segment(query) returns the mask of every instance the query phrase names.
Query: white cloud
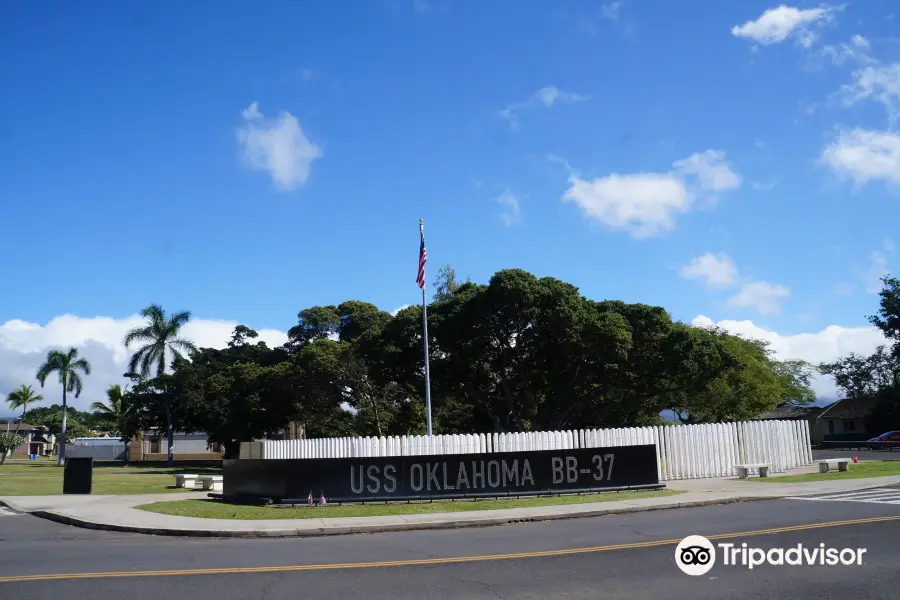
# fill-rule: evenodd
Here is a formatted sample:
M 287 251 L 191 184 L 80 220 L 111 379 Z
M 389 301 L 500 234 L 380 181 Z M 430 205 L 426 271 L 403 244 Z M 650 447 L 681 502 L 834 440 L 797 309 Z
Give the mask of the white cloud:
M 872 65 L 855 71 L 853 75 L 854 79 L 853 83 L 842 86 L 839 95 L 845 105 L 852 105 L 864 100 L 875 100 L 884 105 L 889 121 L 894 124 L 900 116 L 900 62 L 886 65 Z
M 855 291 L 856 287 L 855 285 L 850 283 L 844 282 L 840 282 L 834 285 L 833 291 L 837 295 L 844 296 L 851 295 Z
M 878 345 L 888 343 L 880 331 L 873 327 L 844 327 L 833 325 L 818 332 L 784 335 L 759 326 L 750 321 L 724 320 L 716 323 L 704 315 L 698 315 L 693 321 L 692 325 L 706 327 L 716 325 L 733 334 L 744 337 L 768 341 L 777 359 L 802 359 L 814 364 L 834 361 L 852 352 L 864 355 L 871 354 Z M 814 381 L 812 387 L 820 396 L 833 396 L 837 394 L 831 377 L 819 376 Z
M 507 208 L 500 215 L 503 223 L 508 227 L 513 226 L 521 222 L 521 210 L 519 200 L 516 195 L 509 191 L 505 192 L 493 200 Z
M 547 161 L 561 165 L 569 174 L 576 172 L 565 158 L 555 154 L 549 153 L 544 156 Z
M 600 6 L 600 18 L 615 21 L 619 19 L 619 12 L 622 6 L 622 2 L 617 1 L 615 2 L 605 3 Z
M 733 259 L 725 253 L 707 253 L 693 259 L 679 271 L 681 276 L 690 279 L 704 279 L 707 286 L 724 288 L 738 287 L 737 292 L 726 300 L 726 305 L 737 308 L 752 308 L 762 315 L 774 315 L 780 313 L 780 303 L 790 295 L 790 290 L 785 286 L 757 280 L 741 275 Z
M 689 279 L 705 279 L 707 286 L 730 286 L 736 281 L 738 273 L 737 268 L 731 257 L 723 253 L 716 254 L 707 253 L 694 259 L 679 271 L 682 276 Z
M 881 249 L 874 251 L 868 258 L 868 264 L 866 268 L 855 268 L 855 273 L 858 281 L 856 283 L 842 282 L 835 284 L 833 291 L 836 295 L 843 296 L 853 294 L 860 284 L 867 293 L 874 294 L 880 292 L 883 286 L 881 278 L 889 274 L 888 259 L 888 254 L 892 254 L 896 250 L 892 238 L 884 238 Z
M 614 174 L 591 181 L 585 181 L 574 175 L 569 178 L 570 186 L 563 199 L 577 203 L 587 216 L 612 228 L 628 230 L 637 238 L 651 237 L 673 229 L 676 215 L 687 212 L 693 203 L 693 199 L 682 181 L 675 174 L 639 173 L 627 175 Z
M 699 178 L 700 188 L 705 190 L 721 192 L 734 190 L 740 186 L 742 181 L 740 177 L 732 171 L 726 161 L 724 151 L 708 150 L 700 153 L 696 153 L 686 159 L 677 161 L 672 165 L 684 174 L 693 175 Z
M 390 312 L 391 316 L 395 316 L 401 311 L 411 306 L 410 304 L 405 304 L 391 311 Z
M 133 349 L 127 351 L 122 342 L 127 331 L 142 324 L 144 320 L 137 315 L 124 318 L 96 317 L 88 318 L 62 314 L 44 325 L 13 319 L 0 325 L 0 397 L 4 398 L 8 392 L 22 384 L 39 386 L 35 379 L 35 373 L 50 349 L 67 349 L 72 346 L 78 348 L 80 355 L 88 359 L 92 366 L 92 375 L 83 378 L 84 390 L 80 398 L 71 400 L 71 405 L 84 411 L 93 401 L 105 399 L 105 390 L 112 384 L 124 385 L 129 382 L 122 377 Z M 221 320 L 193 319 L 182 330 L 183 337 L 191 340 L 199 347 L 225 347 L 237 322 Z M 259 329 L 257 341 L 265 341 L 271 348 L 285 343 L 288 338 L 283 331 Z M 41 392 L 45 398 L 45 406 L 61 402 L 62 390 L 52 377 Z
M 309 82 L 313 79 L 315 75 L 315 71 L 308 68 L 303 68 L 300 73 L 302 78 L 305 82 Z
M 734 190 L 741 185 L 741 178 L 732 171 L 722 151 L 707 150 L 673 163 L 674 170 L 666 173 L 650 173 L 646 172 L 621 175 L 616 173 L 589 181 L 581 179 L 575 172 L 570 174 L 569 181 L 570 186 L 563 197 L 564 202 L 575 202 L 583 211 L 585 215 L 611 228 L 627 230 L 636 238 L 651 237 L 672 229 L 677 215 L 688 212 L 699 198 L 705 194 L 710 201 L 716 198 L 708 193 Z
M 743 284 L 736 294 L 729 298 L 726 302 L 728 306 L 739 308 L 754 308 L 760 315 L 767 316 L 780 314 L 780 303 L 790 295 L 790 291 L 786 286 L 774 284 L 764 281 L 754 281 Z
M 863 185 L 872 180 L 882 179 L 893 184 L 900 184 L 900 134 L 886 131 L 868 130 L 858 128 L 840 133 L 836 140 L 826 147 L 821 158 L 838 176 L 850 178 L 858 185 Z
M 768 45 L 782 42 L 790 37 L 797 40 L 801 45 L 808 47 L 812 45 L 817 36 L 813 29 L 815 25 L 828 21 L 834 8 L 823 7 L 808 9 L 800 9 L 784 5 L 764 11 L 758 19 L 748 21 L 741 25 L 732 27 L 731 33 L 736 37 L 748 39 L 763 45 Z
M 855 62 L 863 64 L 872 64 L 878 62 L 868 53 L 871 47 L 869 41 L 861 35 L 857 34 L 852 37 L 849 42 L 835 45 L 825 44 L 821 50 L 821 54 L 825 57 L 831 60 L 832 63 L 839 66 L 847 62 Z
M 257 101 L 253 103 L 242 112 L 243 124 L 237 129 L 236 136 L 241 146 L 246 163 L 252 169 L 268 172 L 279 189 L 287 191 L 296 189 L 304 185 L 308 179 L 311 163 L 323 155 L 323 150 L 305 136 L 296 117 L 283 110 L 277 118 L 266 117 L 259 110 Z
M 519 126 L 519 117 L 521 113 L 541 108 L 549 108 L 558 103 L 574 103 L 586 101 L 590 97 L 583 95 L 563 91 L 554 86 L 547 86 L 540 89 L 530 96 L 527 100 L 513 103 L 499 112 L 500 116 L 508 121 L 511 127 L 516 130 Z
M 613 23 L 617 26 L 622 29 L 625 34 L 630 35 L 634 33 L 636 27 L 634 22 L 623 14 L 623 8 L 626 3 L 619 1 L 612 1 L 599 4 L 599 7 L 587 14 L 580 14 L 576 18 L 579 28 L 592 35 L 598 32 L 598 25 L 600 21 L 607 21 Z
M 863 276 L 866 283 L 866 292 L 873 294 L 877 294 L 882 290 L 883 286 L 881 279 L 885 276 L 889 274 L 887 263 L 887 258 L 883 252 L 879 251 L 875 251 L 870 257 L 870 264 Z

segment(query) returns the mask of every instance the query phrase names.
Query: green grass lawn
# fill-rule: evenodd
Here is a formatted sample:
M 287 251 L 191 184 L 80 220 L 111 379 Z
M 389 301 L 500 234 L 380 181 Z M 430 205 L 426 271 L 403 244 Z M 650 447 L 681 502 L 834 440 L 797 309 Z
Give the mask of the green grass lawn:
M 749 478 L 745 481 L 776 483 L 789 483 L 823 481 L 839 479 L 851 479 L 900 475 L 900 461 L 866 461 L 856 464 L 849 464 L 849 471 L 843 472 L 836 471 L 836 465 L 832 466 L 832 470 L 827 473 L 818 473 L 761 478 L 757 477 Z
M 447 501 L 429 503 L 348 505 L 340 506 L 283 508 L 254 506 L 234 505 L 215 500 L 187 500 L 158 502 L 134 507 L 147 511 L 170 515 L 190 517 L 255 520 L 354 517 L 438 513 L 564 505 L 598 502 L 628 500 L 676 495 L 681 491 L 667 490 L 610 492 L 593 494 L 513 499 L 498 499 Z
M 185 489 L 175 489 L 173 474 L 177 473 L 216 474 L 222 473 L 220 469 L 177 466 L 172 468 L 155 466 L 151 467 L 111 465 L 94 465 L 92 493 L 100 495 L 115 495 L 161 493 L 183 493 Z M 0 466 L 0 496 L 47 495 L 62 494 L 63 468 L 57 466 L 55 459 L 8 463 Z

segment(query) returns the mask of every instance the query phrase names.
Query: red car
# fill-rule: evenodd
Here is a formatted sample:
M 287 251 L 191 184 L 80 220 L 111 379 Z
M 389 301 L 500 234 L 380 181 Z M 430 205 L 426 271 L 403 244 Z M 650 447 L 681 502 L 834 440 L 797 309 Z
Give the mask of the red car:
M 900 430 L 896 430 L 892 431 L 889 431 L 879 436 L 872 438 L 867 441 L 872 442 L 900 442 Z

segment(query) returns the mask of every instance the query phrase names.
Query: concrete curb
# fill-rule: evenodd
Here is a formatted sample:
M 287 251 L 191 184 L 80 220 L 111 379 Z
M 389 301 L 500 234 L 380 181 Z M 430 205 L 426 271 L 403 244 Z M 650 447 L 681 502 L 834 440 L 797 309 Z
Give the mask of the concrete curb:
M 0 507 L 7 507 L 19 512 L 28 513 L 28 511 L 23 509 L 8 501 L 0 500 Z
M 439 530 L 507 525 L 566 519 L 572 519 L 661 510 L 731 504 L 753 501 L 777 499 L 776 497 L 750 496 L 746 497 L 737 497 L 642 506 L 633 506 L 613 508 L 595 508 L 573 513 L 549 513 L 516 520 L 508 517 L 486 518 L 469 517 L 445 521 L 380 525 L 336 526 L 327 528 L 254 530 L 202 529 L 182 529 L 147 527 L 94 522 L 51 511 L 40 510 L 28 512 L 7 504 L 11 508 L 51 521 L 87 529 L 174 537 L 215 538 L 278 538 L 321 537 L 325 536 L 424 530 Z

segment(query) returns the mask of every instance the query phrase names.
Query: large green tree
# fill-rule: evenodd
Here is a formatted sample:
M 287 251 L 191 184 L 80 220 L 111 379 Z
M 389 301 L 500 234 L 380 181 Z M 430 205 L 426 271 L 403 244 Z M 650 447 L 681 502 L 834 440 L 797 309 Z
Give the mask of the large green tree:
M 802 406 L 814 403 L 817 397 L 811 387 L 811 381 L 817 369 L 807 361 L 800 359 L 788 359 L 783 361 L 770 360 L 773 370 L 778 378 L 782 388 L 777 403 L 778 407 L 787 406 Z M 766 347 L 767 354 L 770 352 Z
M 9 393 L 7 397 L 7 401 L 11 409 L 16 410 L 21 409 L 23 413 L 23 417 L 29 405 L 42 401 L 44 399 L 42 395 L 35 394 L 32 386 L 22 384 L 18 389 Z M 19 419 L 16 428 L 17 434 L 24 419 Z
M 883 345 L 879 345 L 871 355 L 863 355 L 852 353 L 829 363 L 822 363 L 818 367 L 820 373 L 832 376 L 837 387 L 843 391 L 847 398 L 855 399 L 873 396 L 883 389 L 893 386 L 898 372 L 897 361 L 891 352 Z
M 650 424 L 656 421 L 661 410 L 676 408 L 683 404 L 684 398 L 694 398 L 693 406 L 686 407 L 689 413 L 711 412 L 709 407 L 699 402 L 712 381 L 727 375 L 740 366 L 740 361 L 726 342 L 732 338 L 726 334 L 716 335 L 708 331 L 673 321 L 666 309 L 642 304 L 629 304 L 619 301 L 604 301 L 599 304 L 603 309 L 622 316 L 627 322 L 630 336 L 625 359 L 617 365 L 611 365 L 610 376 L 604 380 L 606 408 L 581 420 L 582 425 L 600 423 L 604 426 L 632 426 Z
M 879 294 L 879 312 L 869 318 L 871 322 L 880 329 L 884 336 L 894 343 L 889 356 L 881 347 L 869 362 L 874 362 L 879 381 L 877 390 L 874 395 L 877 400 L 875 412 L 870 418 L 870 430 L 900 429 L 900 279 L 888 276 L 882 279 L 883 287 Z
M 308 420 L 335 410 L 340 410 L 354 414 L 351 434 L 367 436 L 418 434 L 424 432 L 424 414 L 395 381 L 382 382 L 373 377 L 373 371 L 354 343 L 324 339 L 320 339 L 302 348 L 293 359 L 302 376 L 304 384 L 303 402 L 299 405 Z
M 354 342 L 365 337 L 371 338 L 378 335 L 391 319 L 391 315 L 370 303 L 358 301 L 346 301 L 339 305 L 317 306 L 301 310 L 298 316 L 298 323 L 288 331 L 288 347 L 296 350 L 306 344 L 318 339 L 329 338 L 344 342 Z
M 310 420 L 325 423 L 351 425 L 351 432 L 360 435 L 389 435 L 419 432 L 419 420 L 424 421 L 424 413 L 416 408 L 415 403 L 396 382 L 379 377 L 368 359 L 370 355 L 376 354 L 382 343 L 381 335 L 392 319 L 390 314 L 369 303 L 357 301 L 347 301 L 335 306 L 317 306 L 299 311 L 298 325 L 290 329 L 288 346 L 294 352 L 293 361 L 303 374 L 306 385 L 304 395 L 304 412 Z M 351 413 L 353 418 L 341 413 Z M 311 421 L 308 427 L 316 427 Z
M 139 378 L 123 395 L 123 402 L 128 408 L 128 417 L 121 422 L 120 438 L 127 441 L 136 437 L 140 438 L 145 431 L 158 431 L 167 430 L 169 426 L 182 428 L 186 424 L 184 408 L 179 404 L 179 399 L 173 391 L 173 374 L 165 373 L 157 377 Z
M 234 363 L 212 372 L 205 371 L 200 367 L 179 362 L 174 377 L 173 392 L 180 396 L 179 404 L 186 412 L 187 421 L 208 433 L 210 442 L 224 445 L 226 458 L 237 458 L 241 442 L 260 438 L 283 429 L 296 415 L 291 386 L 290 362 L 267 367 L 250 361 Z
M 459 281 L 455 270 L 450 264 L 446 264 L 441 267 L 437 271 L 433 285 L 435 290 L 433 298 L 436 301 L 446 300 L 452 297 L 464 283 L 471 283 L 471 279 L 467 278 L 465 282 Z
M 230 344 L 224 349 L 201 348 L 194 352 L 190 361 L 177 357 L 172 366 L 173 371 L 166 389 L 176 407 L 175 421 L 188 428 L 208 432 L 211 442 L 224 445 L 226 458 L 236 458 L 241 441 L 247 441 L 280 431 L 297 415 L 296 402 L 300 383 L 286 350 L 281 348 L 269 349 L 263 341 L 253 344 L 247 342 L 258 337 L 258 333 L 242 324 L 235 328 Z
M 55 436 L 57 450 L 61 441 L 61 436 L 63 425 L 63 416 L 64 414 L 62 410 L 50 413 L 47 413 L 42 419 L 35 421 L 35 424 L 46 427 L 51 435 Z M 82 420 L 74 415 L 68 414 L 66 421 L 66 433 L 68 439 L 80 438 L 95 437 L 90 428 L 82 422 Z M 70 407 L 69 412 L 75 412 Z
M 61 421 L 63 409 L 61 404 L 57 403 L 49 406 L 41 406 L 33 408 L 29 408 L 23 415 L 23 422 L 40 425 L 44 424 L 44 421 L 50 418 L 55 418 Z M 96 413 L 81 411 L 69 406 L 67 412 L 68 419 L 77 421 L 90 429 L 112 429 L 114 424 Z
M 783 361 L 775 360 L 767 342 L 737 337 L 720 330 L 708 330 L 706 334 L 715 336 L 729 358 L 730 366 L 708 381 L 702 388 L 679 394 L 674 409 L 684 423 L 701 423 L 746 420 L 779 406 L 804 405 L 815 402 L 815 394 L 810 387 L 812 368 L 804 361 L 795 359 Z
M 883 287 L 879 294 L 879 311 L 868 318 L 893 345 L 879 345 L 872 354 L 867 356 L 853 353 L 829 363 L 823 363 L 818 366 L 819 372 L 833 377 L 837 387 L 843 391 L 847 398 L 855 399 L 868 398 L 875 400 L 875 409 L 868 419 L 867 427 L 872 433 L 892 429 L 900 429 L 900 280 L 887 276 L 882 279 Z
M 435 405 L 442 405 L 448 397 L 454 399 L 447 407 L 458 413 L 466 404 L 475 421 L 468 425 L 478 431 L 518 431 L 546 428 L 552 424 L 562 426 L 576 420 L 596 406 L 595 401 L 602 396 L 603 377 L 609 366 L 623 359 L 628 348 L 630 332 L 622 316 L 600 309 L 582 298 L 575 287 L 552 278 L 540 279 L 519 269 L 495 273 L 487 287 L 464 283 L 448 300 L 437 303 L 429 313 L 429 328 Z M 414 334 L 405 343 L 408 357 L 415 357 L 415 368 L 407 371 L 418 376 L 423 362 L 420 330 L 409 323 L 406 331 Z M 421 317 L 420 309 L 411 312 Z
M 893 350 L 895 357 L 900 356 L 900 279 L 888 276 L 881 278 L 883 286 L 879 294 L 879 312 L 869 317 L 870 322 L 880 330 L 886 338 L 894 342 Z
M 91 364 L 84 358 L 79 358 L 77 348 L 72 347 L 66 352 L 52 350 L 47 353 L 45 361 L 39 368 L 35 376 L 43 388 L 47 379 L 51 374 L 56 373 L 62 389 L 63 398 L 61 423 L 59 434 L 59 444 L 58 461 L 59 465 L 63 465 L 65 461 L 67 415 L 68 409 L 68 401 L 67 394 L 74 392 L 76 398 L 80 397 L 83 387 L 82 375 L 86 376 L 91 374 Z
M 127 333 L 124 339 L 124 344 L 127 349 L 134 344 L 141 344 L 131 358 L 129 366 L 131 372 L 136 372 L 146 379 L 155 371 L 156 378 L 161 378 L 165 373 L 167 365 L 166 357 L 169 352 L 173 358 L 180 358 L 189 353 L 197 351 L 193 342 L 179 336 L 180 331 L 190 320 L 190 312 L 186 311 L 168 315 L 160 305 L 152 304 L 140 313 L 147 321 L 144 326 L 133 329 Z M 167 447 L 168 464 L 173 465 L 174 436 L 172 406 L 167 402 L 163 407 L 166 415 Z M 164 394 L 165 399 L 173 400 L 174 396 L 170 394 Z
M 507 431 L 636 425 L 658 422 L 660 411 L 675 408 L 705 420 L 723 419 L 728 415 L 752 415 L 776 403 L 778 397 L 762 397 L 768 389 L 760 385 L 755 395 L 742 394 L 729 411 L 711 406 L 723 398 L 725 386 L 720 382 L 718 394 L 707 393 L 714 381 L 747 370 L 752 351 L 743 340 L 722 332 L 710 332 L 673 321 L 664 308 L 613 301 L 594 302 L 583 297 L 574 286 L 553 278 L 540 278 L 516 269 L 497 272 L 487 285 L 462 284 L 449 296 L 429 306 L 429 341 L 435 419 L 439 431 Z M 420 398 L 424 385 L 424 362 L 420 307 L 408 307 L 391 320 L 367 357 L 381 383 L 394 382 L 410 397 Z M 774 365 L 763 356 L 759 369 L 775 380 Z
M 766 343 L 734 336 L 722 330 L 693 327 L 676 321 L 662 307 L 585 299 L 576 287 L 552 277 L 539 278 L 518 268 L 496 272 L 486 285 L 458 281 L 449 269 L 434 302 L 427 309 L 435 432 L 456 433 L 631 426 L 658 423 L 661 410 L 674 410 L 686 422 L 700 423 L 749 418 L 780 405 L 805 404 L 815 399 L 809 386 L 810 366 L 800 360 L 777 361 Z M 189 361 L 176 357 L 170 374 L 143 380 L 133 392 L 143 423 L 151 423 L 160 406 L 175 406 L 174 423 L 209 432 L 212 440 L 225 445 L 227 457 L 236 454 L 242 441 L 279 433 L 291 420 L 301 423 L 309 436 L 420 434 L 425 430 L 422 306 L 413 305 L 392 316 L 369 303 L 351 300 L 339 304 L 303 308 L 283 347 L 269 349 L 252 329 L 239 324 L 226 348 L 196 350 Z

